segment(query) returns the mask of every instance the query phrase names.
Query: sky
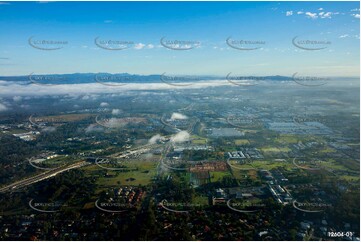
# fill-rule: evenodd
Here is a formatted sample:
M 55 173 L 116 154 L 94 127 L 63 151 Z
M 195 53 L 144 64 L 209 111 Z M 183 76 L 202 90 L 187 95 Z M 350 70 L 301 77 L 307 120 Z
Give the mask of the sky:
M 360 11 L 360 2 L 0 2 L 0 76 L 14 75 L 80 73 L 94 73 L 101 72 L 118 73 L 147 74 L 211 75 L 224 76 L 231 72 L 246 75 L 283 75 L 290 76 L 296 72 L 305 75 L 358 77 L 360 72 L 360 51 L 359 47 Z M 106 45 L 104 41 L 127 42 L 123 45 Z M 44 44 L 44 41 L 57 41 L 54 45 Z M 304 41 L 317 41 L 322 43 L 310 44 Z M 125 47 L 127 49 L 113 50 L 108 49 Z M 176 41 L 181 41 L 182 45 L 174 45 Z M 174 49 L 191 47 L 189 50 Z M 48 48 L 60 48 L 52 50 Z

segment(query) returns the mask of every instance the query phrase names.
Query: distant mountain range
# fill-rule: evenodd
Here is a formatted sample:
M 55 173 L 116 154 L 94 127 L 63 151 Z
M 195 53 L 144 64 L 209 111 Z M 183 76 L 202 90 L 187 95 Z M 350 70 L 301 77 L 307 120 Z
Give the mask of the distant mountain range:
M 94 82 L 115 83 L 160 83 L 164 82 L 169 83 L 196 82 L 207 80 L 228 80 L 231 82 L 236 82 L 248 79 L 252 81 L 290 81 L 294 80 L 293 76 L 283 76 L 279 75 L 269 76 L 241 76 L 231 73 L 226 76 L 196 75 L 173 75 L 165 73 L 163 74 L 141 75 L 125 73 L 112 74 L 110 73 L 75 73 L 71 74 L 30 74 L 26 76 L 0 76 L 0 80 L 7 81 L 27 83 L 32 82 L 38 83 L 67 84 L 96 83 Z M 330 79 L 354 80 L 358 80 L 360 77 L 334 77 Z M 302 75 L 297 75 L 295 78 L 297 78 Z
M 224 80 L 228 78 L 225 76 L 212 76 L 200 75 L 198 76 L 194 75 L 185 76 L 180 75 L 174 76 L 166 73 L 161 75 L 160 74 L 146 75 L 139 75 L 124 73 L 115 74 L 105 73 L 76 73 L 72 74 L 31 74 L 27 76 L 0 76 L 0 80 L 18 82 L 46 82 L 66 84 L 92 83 L 97 82 L 108 82 L 131 83 L 149 83 L 172 82 L 194 82 L 208 80 Z M 275 76 L 242 76 L 242 80 L 249 78 L 249 79 L 254 80 L 285 81 L 289 81 L 292 80 L 292 77 L 282 76 L 277 75 Z M 235 81 L 237 81 L 236 77 L 232 75 L 228 77 Z

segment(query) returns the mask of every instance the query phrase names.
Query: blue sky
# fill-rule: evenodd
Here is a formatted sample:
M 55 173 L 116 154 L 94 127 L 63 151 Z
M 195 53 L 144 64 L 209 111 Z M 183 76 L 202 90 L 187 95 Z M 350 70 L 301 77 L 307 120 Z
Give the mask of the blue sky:
M 31 73 L 41 74 L 97 72 L 148 74 L 170 73 L 175 74 L 206 74 L 223 76 L 230 72 L 247 75 L 291 75 L 296 72 L 309 75 L 332 76 L 359 76 L 359 27 L 359 2 L 89 2 L 50 2 L 46 3 L 28 2 L 0 2 L 0 75 L 27 75 Z M 321 50 L 303 50 L 292 44 L 292 39 L 297 36 L 301 40 L 322 40 L 331 42 Z M 195 48 L 185 51 L 167 49 L 159 43 L 162 37 L 170 41 L 174 40 L 200 42 Z M 94 42 L 96 37 L 102 40 L 128 41 L 133 43 L 128 49 L 116 51 L 99 48 Z M 30 46 L 28 42 L 30 37 L 35 40 L 67 41 L 59 50 L 45 51 Z M 248 45 L 259 49 L 245 51 L 232 48 L 225 43 L 229 36 L 233 40 L 260 41 L 261 45 Z

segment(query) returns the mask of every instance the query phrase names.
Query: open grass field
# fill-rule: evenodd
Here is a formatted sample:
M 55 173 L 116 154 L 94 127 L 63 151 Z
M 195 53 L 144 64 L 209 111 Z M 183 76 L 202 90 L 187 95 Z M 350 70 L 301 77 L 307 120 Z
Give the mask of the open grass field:
M 287 147 L 263 147 L 261 148 L 262 152 L 267 153 L 277 153 L 284 152 L 288 152 L 291 150 Z
M 290 168 L 289 169 L 294 167 L 294 165 L 289 161 L 279 161 L 271 160 L 267 161 L 263 160 L 258 160 L 260 161 L 254 161 L 252 164 L 253 167 L 257 169 L 263 169 L 270 170 L 279 167 L 283 167 L 286 169 Z
M 98 184 L 104 186 L 113 186 L 118 185 L 118 182 L 120 182 L 119 186 L 120 185 L 146 185 L 150 183 L 152 178 L 153 176 L 154 178 L 155 173 L 149 172 L 145 173 L 145 171 L 130 171 L 128 172 L 123 172 L 115 173 L 117 172 L 112 172 L 108 173 L 112 176 L 108 177 L 105 177 L 99 178 Z
M 347 170 L 347 168 L 342 165 L 343 164 L 338 163 L 331 159 L 327 159 L 329 160 L 323 160 L 323 161 L 319 166 L 321 167 L 330 168 L 334 170 Z
M 301 140 L 299 138 L 294 135 L 285 135 L 281 134 L 279 137 L 274 140 L 275 142 L 282 143 L 287 143 L 291 144 L 293 143 L 297 143 Z
M 193 204 L 202 205 L 207 205 L 209 204 L 208 197 L 202 196 L 195 196 L 192 201 Z
M 67 162 L 74 161 L 76 158 L 63 155 L 60 155 L 51 159 L 47 159 L 43 162 L 42 163 L 51 165 L 52 164 L 56 164 L 63 163 Z
M 248 172 L 250 172 L 246 170 L 242 170 L 232 169 L 233 177 L 236 179 L 241 180 L 246 178 L 247 175 L 248 177 Z
M 222 180 L 223 177 L 228 176 L 232 176 L 230 172 L 228 171 L 212 171 L 210 172 L 211 182 L 216 182 Z
M 45 116 L 38 117 L 34 117 L 34 118 L 44 120 L 42 121 L 49 122 L 68 122 L 79 121 L 85 119 L 89 117 L 96 116 L 93 114 L 67 114 L 63 115 Z
M 322 167 L 329 168 L 333 170 L 348 171 L 352 172 L 359 171 L 359 165 L 356 161 L 348 159 L 347 159 L 340 161 L 336 161 L 333 159 L 326 159 L 328 160 L 324 160 L 324 162 L 319 165 Z M 358 177 L 360 176 L 356 176 L 354 177 Z
M 246 145 L 250 144 L 249 140 L 245 139 L 238 139 L 234 141 L 235 145 Z
M 360 180 L 360 178 L 356 176 L 353 176 L 343 175 L 338 178 L 341 180 L 345 180 L 351 182 L 359 182 Z
M 230 160 L 229 163 L 230 164 L 232 165 L 232 169 L 237 170 L 246 170 L 255 169 L 253 165 L 251 164 L 253 163 L 242 163 L 241 161 L 237 160 Z
M 196 135 L 192 135 L 191 138 L 191 140 L 192 144 L 197 145 L 203 145 L 207 144 L 207 139 Z
M 255 171 L 264 169 L 266 170 L 270 170 L 275 168 L 282 167 L 288 170 L 295 168 L 295 167 L 290 160 L 286 161 L 278 160 L 255 160 L 251 162 L 246 164 L 240 164 L 242 163 L 231 162 L 231 164 L 235 167 L 232 167 L 233 172 L 235 176 L 235 178 L 241 179 L 245 175 L 250 175 L 246 173 L 249 171 Z M 236 176 L 240 171 L 244 171 L 245 173 L 241 175 L 241 177 Z
M 132 168 L 137 168 L 137 170 L 124 172 L 118 171 L 112 171 L 104 169 L 94 164 L 94 165 L 89 166 L 82 168 L 87 174 L 87 176 L 97 178 L 97 184 L 101 190 L 105 189 L 108 187 L 131 185 L 137 186 L 138 185 L 146 185 L 150 183 L 156 174 L 156 169 L 157 163 L 150 161 L 132 161 Z M 107 173 L 107 175 L 104 174 Z

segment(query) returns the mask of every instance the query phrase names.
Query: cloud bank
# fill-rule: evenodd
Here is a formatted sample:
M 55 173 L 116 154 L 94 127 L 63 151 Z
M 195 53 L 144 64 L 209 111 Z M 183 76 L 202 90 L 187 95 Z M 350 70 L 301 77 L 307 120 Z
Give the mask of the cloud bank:
M 180 143 L 185 142 L 190 140 L 190 134 L 186 131 L 181 131 L 171 137 L 171 142 L 176 143 Z
M 171 117 L 171 120 L 184 120 L 189 118 L 187 116 L 180 113 L 173 113 Z
M 186 89 L 196 89 L 221 86 L 230 86 L 231 84 L 225 80 L 205 81 L 198 81 L 194 83 L 183 83 L 186 84 L 191 84 L 187 86 L 177 87 L 164 83 L 130 83 L 123 86 L 109 86 L 98 83 L 65 84 L 44 86 L 46 85 L 29 84 L 22 82 L 17 82 L 0 80 L 0 96 L 3 97 L 26 96 L 34 96 L 57 95 L 63 95 L 67 94 L 72 95 L 81 95 L 79 94 L 87 95 L 91 93 L 93 94 L 114 93 L 122 93 L 127 91 L 150 90 L 163 90 Z M 83 100 L 91 99 L 93 98 L 90 96 L 84 96 Z

